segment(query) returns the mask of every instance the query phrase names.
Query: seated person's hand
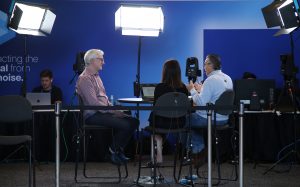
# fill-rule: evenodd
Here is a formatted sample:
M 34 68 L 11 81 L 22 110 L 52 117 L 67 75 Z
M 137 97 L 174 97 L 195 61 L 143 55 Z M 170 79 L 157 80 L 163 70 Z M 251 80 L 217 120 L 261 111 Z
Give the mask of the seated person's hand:
M 126 114 L 122 111 L 113 111 L 113 116 L 116 117 L 122 118 L 129 117 L 130 117 L 130 116 Z
M 201 92 L 202 84 L 196 83 L 195 82 L 194 86 L 197 92 L 200 93 Z
M 186 87 L 189 92 L 194 88 L 194 84 L 192 80 L 189 82 L 190 83 L 186 85 Z

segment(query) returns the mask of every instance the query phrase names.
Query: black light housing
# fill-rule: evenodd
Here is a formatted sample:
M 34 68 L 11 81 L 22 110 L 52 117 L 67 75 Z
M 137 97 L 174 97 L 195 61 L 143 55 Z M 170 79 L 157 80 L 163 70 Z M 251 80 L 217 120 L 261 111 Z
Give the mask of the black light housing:
M 281 27 L 281 30 L 276 33 L 275 36 L 277 36 L 283 34 L 288 34 L 295 30 L 295 29 L 299 27 L 299 16 L 295 6 L 295 4 L 293 0 L 276 0 L 269 5 L 261 9 L 267 26 L 269 28 L 279 26 Z

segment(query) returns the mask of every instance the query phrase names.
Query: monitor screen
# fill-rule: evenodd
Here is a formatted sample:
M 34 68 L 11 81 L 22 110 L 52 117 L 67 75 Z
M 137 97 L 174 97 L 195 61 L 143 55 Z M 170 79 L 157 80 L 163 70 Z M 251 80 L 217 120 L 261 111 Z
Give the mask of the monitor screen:
M 254 91 L 258 96 L 261 104 L 265 105 L 269 104 L 271 97 L 274 99 L 275 81 L 276 80 L 270 79 L 261 80 L 249 79 L 244 79 L 242 80 L 235 80 L 234 84 L 235 96 L 235 103 L 237 104 L 241 101 L 245 104 L 250 104 L 251 96 L 253 95 Z

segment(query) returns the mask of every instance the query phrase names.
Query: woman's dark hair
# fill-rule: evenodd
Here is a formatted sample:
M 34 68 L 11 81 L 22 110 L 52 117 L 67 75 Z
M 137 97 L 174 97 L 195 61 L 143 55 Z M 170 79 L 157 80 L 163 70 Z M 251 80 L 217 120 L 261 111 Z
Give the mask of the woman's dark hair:
M 51 80 L 53 77 L 53 75 L 51 70 L 47 69 L 43 70 L 40 72 L 40 78 L 47 77 L 49 77 Z
M 164 83 L 173 88 L 181 88 L 183 85 L 181 78 L 181 69 L 178 61 L 176 60 L 167 60 L 164 64 L 162 74 L 162 81 L 160 82 Z

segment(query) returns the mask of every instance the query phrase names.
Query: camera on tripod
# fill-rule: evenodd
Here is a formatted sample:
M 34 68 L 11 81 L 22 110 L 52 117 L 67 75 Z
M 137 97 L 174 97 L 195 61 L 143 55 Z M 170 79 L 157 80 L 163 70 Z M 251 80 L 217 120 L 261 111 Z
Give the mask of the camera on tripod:
M 199 66 L 198 59 L 195 57 L 189 57 L 188 59 L 187 57 L 186 64 L 186 77 L 188 77 L 188 78 L 189 83 L 192 79 L 193 83 L 195 83 L 197 79 L 197 77 L 200 77 L 201 75 L 202 74 L 200 68 L 199 70 Z
M 76 61 L 74 65 L 73 63 L 73 72 L 74 70 L 75 74 L 79 74 L 78 75 L 82 73 L 83 72 L 85 68 L 85 64 L 84 59 L 85 52 L 78 52 L 76 55 Z
M 296 79 L 296 74 L 297 74 L 299 70 L 297 66 L 295 66 L 294 62 L 293 55 L 289 54 L 282 54 L 284 55 L 280 55 L 281 65 L 280 70 L 281 68 L 281 73 L 284 77 L 285 81 L 290 81 Z

